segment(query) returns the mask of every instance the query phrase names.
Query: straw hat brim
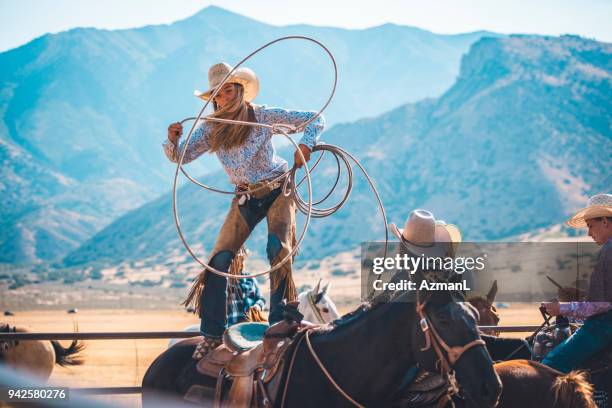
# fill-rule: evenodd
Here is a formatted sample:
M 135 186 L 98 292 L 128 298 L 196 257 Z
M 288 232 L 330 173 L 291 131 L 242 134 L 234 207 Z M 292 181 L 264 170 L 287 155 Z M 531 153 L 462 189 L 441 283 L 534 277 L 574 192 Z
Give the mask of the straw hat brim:
M 587 226 L 586 221 L 590 219 L 601 217 L 612 217 L 612 206 L 606 205 L 592 205 L 594 206 L 587 207 L 580 210 L 572 217 L 565 224 L 574 228 L 586 228 Z
M 259 80 L 253 71 L 248 68 L 239 68 L 231 74 L 224 83 L 236 83 L 242 85 L 244 90 L 244 99 L 249 102 L 253 101 L 259 93 Z M 218 88 L 220 84 L 215 86 L 210 87 L 207 91 L 203 92 L 197 90 L 193 91 L 195 96 L 203 100 L 208 101 L 213 92 Z

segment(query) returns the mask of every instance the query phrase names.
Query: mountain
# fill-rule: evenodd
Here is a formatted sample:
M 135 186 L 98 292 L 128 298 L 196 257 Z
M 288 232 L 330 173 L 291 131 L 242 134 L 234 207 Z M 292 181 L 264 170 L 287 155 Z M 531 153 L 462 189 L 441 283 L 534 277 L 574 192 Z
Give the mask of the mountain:
M 478 41 L 463 58 L 459 77 L 455 84 L 440 97 L 402 106 L 378 117 L 335 126 L 324 134 L 323 141 L 345 148 L 356 155 L 368 170 L 381 194 L 390 220 L 401 225 L 413 208 L 427 208 L 437 216 L 460 227 L 465 241 L 498 240 L 558 224 L 584 203 L 589 195 L 609 190 L 612 180 L 609 163 L 612 151 L 612 45 L 576 37 L 512 36 L 508 38 L 485 38 Z M 80 248 L 65 258 L 65 264 L 72 266 L 95 262 L 112 264 L 147 258 L 161 265 L 171 256 L 181 254 L 188 260 L 177 236 L 172 216 L 170 195 L 166 195 L 126 215 L 104 229 Z M 300 254 L 301 259 L 319 258 L 355 248 L 363 241 L 384 239 L 383 226 L 372 195 L 360 174 L 355 170 L 354 189 L 347 205 L 331 217 L 313 220 Z M 228 206 L 228 198 L 198 190 L 193 184 L 179 190 L 180 221 L 187 238 L 202 257 L 211 246 Z M 316 197 L 320 197 L 335 178 L 335 162 L 327 158 L 314 173 Z M 262 258 L 266 235 L 265 224 L 259 226 L 248 246 Z M 219 173 L 206 176 L 206 181 L 216 185 L 227 177 Z
M 59 177 L 63 182 L 42 190 L 30 189 L 32 180 L 18 179 L 11 187 L 17 200 L 0 208 L 7 229 L 0 237 L 0 262 L 34 262 L 61 257 L 114 218 L 164 192 L 171 184 L 173 165 L 167 161 L 160 148 L 167 124 L 198 113 L 202 103 L 192 96 L 193 88 L 206 88 L 208 67 L 221 59 L 234 63 L 267 41 L 287 35 L 311 35 L 326 44 L 336 57 L 339 70 L 339 82 L 333 102 L 325 113 L 329 124 L 377 115 L 407 102 L 438 95 L 451 86 L 457 75 L 461 56 L 473 42 L 490 33 L 478 32 L 459 35 L 439 35 L 415 28 L 389 24 L 364 30 L 350 30 L 302 25 L 279 27 L 268 25 L 216 7 L 208 7 L 191 17 L 171 24 L 113 31 L 83 28 L 42 36 L 21 47 L 0 54 L 0 141 L 24 158 L 3 165 L 3 172 L 14 174 L 36 171 L 44 177 Z M 264 51 L 248 62 L 261 78 L 261 93 L 256 102 L 302 109 L 317 109 L 324 104 L 332 85 L 332 66 L 326 54 L 312 43 L 292 41 L 278 44 Z M 68 208 L 59 208 L 44 201 L 55 194 L 83 198 L 77 205 L 85 213 Z M 215 160 L 205 160 L 191 166 L 192 172 L 199 174 L 219 169 Z M 109 206 L 114 184 L 133 187 L 122 189 L 123 203 Z M 44 227 L 31 224 L 42 221 L 35 211 L 52 212 L 55 220 Z M 43 229 L 53 236 L 62 237 L 59 246 L 37 236 Z M 29 238 L 15 241 L 17 234 Z M 42 206 L 38 211 L 33 208 L 33 202 Z

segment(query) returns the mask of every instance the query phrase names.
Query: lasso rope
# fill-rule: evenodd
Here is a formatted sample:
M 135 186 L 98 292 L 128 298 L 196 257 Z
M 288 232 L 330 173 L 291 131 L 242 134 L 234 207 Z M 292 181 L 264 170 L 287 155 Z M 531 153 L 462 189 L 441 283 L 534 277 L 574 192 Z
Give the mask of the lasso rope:
M 301 245 L 312 217 L 319 218 L 328 216 L 339 210 L 346 202 L 352 190 L 352 175 L 351 160 L 358 166 L 365 176 L 377 199 L 385 227 L 385 257 L 387 252 L 388 228 L 385 210 L 379 195 L 372 180 L 363 166 L 353 155 L 336 146 L 324 144 L 317 144 L 312 150 L 322 152 L 312 169 L 313 171 L 321 160 L 325 152 L 330 152 L 336 158 L 338 173 L 334 185 L 326 196 L 313 205 L 322 203 L 332 194 L 340 179 L 341 169 L 340 163 L 344 163 L 347 173 L 347 189 L 339 203 L 328 208 L 321 209 L 313 208 L 311 171 L 301 150 L 288 133 L 302 132 L 306 126 L 318 118 L 331 102 L 336 90 L 338 75 L 337 65 L 334 57 L 328 48 L 320 42 L 312 38 L 304 36 L 285 36 L 269 42 L 254 51 L 240 61 L 223 79 L 206 102 L 196 117 L 184 119 L 181 124 L 190 120 L 194 120 L 179 156 L 173 182 L 173 211 L 175 223 L 181 241 L 193 259 L 208 270 L 220 276 L 236 279 L 235 275 L 215 269 L 198 257 L 188 243 L 183 233 L 180 223 L 177 201 L 177 191 L 179 170 L 193 183 L 207 190 L 223 194 L 240 195 L 249 195 L 265 187 L 264 186 L 244 191 L 227 191 L 208 186 L 191 177 L 182 166 L 183 161 L 193 133 L 199 120 L 262 127 L 270 129 L 273 134 L 282 134 L 292 143 L 299 155 L 304 166 L 305 176 L 296 184 L 295 180 L 297 168 L 295 166 L 283 174 L 268 182 L 273 183 L 284 179 L 282 192 L 286 196 L 292 196 L 297 208 L 307 216 L 299 238 L 288 255 L 268 270 L 248 275 L 240 275 L 239 278 L 253 278 L 270 273 L 282 267 L 297 251 Z M 331 93 L 324 105 L 314 116 L 307 121 L 297 126 L 286 124 L 266 124 L 208 117 L 202 118 L 202 114 L 235 70 L 254 55 L 266 48 L 278 42 L 291 39 L 306 40 L 314 43 L 321 47 L 331 59 L 334 69 L 334 81 Z M 296 191 L 305 179 L 307 181 L 308 201 L 304 201 Z

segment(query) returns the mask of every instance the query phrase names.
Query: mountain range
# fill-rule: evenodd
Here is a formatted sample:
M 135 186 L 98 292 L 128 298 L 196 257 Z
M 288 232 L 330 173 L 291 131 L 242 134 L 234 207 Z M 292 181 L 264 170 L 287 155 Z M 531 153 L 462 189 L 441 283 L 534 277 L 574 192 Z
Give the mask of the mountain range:
M 0 54 L 0 160 L 3 178 L 0 182 L 1 203 L 0 263 L 23 264 L 56 260 L 74 250 L 112 221 L 167 191 L 170 186 L 173 168 L 159 148 L 168 124 L 198 112 L 202 103 L 192 96 L 193 88 L 206 88 L 207 68 L 220 59 L 233 63 L 267 41 L 287 35 L 311 36 L 325 43 L 334 54 L 339 68 L 339 82 L 333 102 L 325 113 L 329 125 L 377 116 L 402 104 L 441 95 L 457 78 L 461 57 L 476 40 L 495 33 L 479 32 L 457 35 L 439 35 L 416 28 L 389 24 L 362 30 L 350 30 L 302 25 L 280 27 L 268 25 L 216 7 L 208 7 L 191 17 L 171 24 L 113 31 L 83 28 L 42 36 L 23 46 Z M 268 49 L 248 62 L 261 79 L 261 93 L 256 102 L 302 109 L 318 109 L 325 101 L 331 89 L 333 74 L 332 65 L 325 53 L 312 43 L 288 41 Z M 190 166 L 192 173 L 201 174 L 219 169 L 216 161 L 208 158 Z
M 462 59 L 457 82 L 439 97 L 404 105 L 376 117 L 335 125 L 323 134 L 323 142 L 343 147 L 359 158 L 374 180 L 385 204 L 389 220 L 402 225 L 412 209 L 425 207 L 439 217 L 460 227 L 464 241 L 498 240 L 559 224 L 573 211 L 585 204 L 588 196 L 609 190 L 612 185 L 610 162 L 612 153 L 612 45 L 578 37 L 511 36 L 506 38 L 484 38 L 476 42 Z M 171 196 L 167 194 L 127 214 L 103 229 L 65 259 L 64 264 L 72 267 L 94 263 L 111 265 L 142 259 L 157 259 L 158 264 L 174 265 L 167 260 L 179 258 L 180 262 L 190 262 L 178 239 L 172 216 Z M 300 253 L 302 259 L 316 259 L 357 248 L 360 242 L 384 239 L 383 226 L 373 196 L 360 174 L 355 170 L 353 192 L 346 206 L 330 217 L 313 221 Z M 179 209 L 186 236 L 201 256 L 211 247 L 228 206 L 227 198 L 200 190 L 191 184 L 179 190 Z M 335 178 L 335 161 L 325 158 L 314 174 L 316 196 L 320 197 Z M 265 224 L 259 226 L 247 246 L 260 257 L 264 257 Z M 205 182 L 219 185 L 227 177 L 220 172 L 205 176 Z M 284 151 L 285 158 L 292 152 Z

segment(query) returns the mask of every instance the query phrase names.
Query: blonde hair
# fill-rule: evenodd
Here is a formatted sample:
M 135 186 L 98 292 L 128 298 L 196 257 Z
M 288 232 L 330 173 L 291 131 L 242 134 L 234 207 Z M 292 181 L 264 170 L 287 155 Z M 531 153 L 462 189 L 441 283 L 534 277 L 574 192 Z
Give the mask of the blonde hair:
M 251 131 L 252 126 L 244 125 L 238 125 L 225 123 L 213 122 L 210 138 L 210 151 L 213 152 L 221 150 L 225 150 L 240 146 L 245 143 Z M 209 116 L 214 118 L 229 119 L 233 120 L 254 122 L 255 119 L 250 112 L 252 108 L 250 104 L 244 100 L 244 90 L 242 85 L 238 84 L 232 84 L 236 90 L 236 97 L 224 106 L 219 108 L 213 99 L 213 104 L 215 111 Z

